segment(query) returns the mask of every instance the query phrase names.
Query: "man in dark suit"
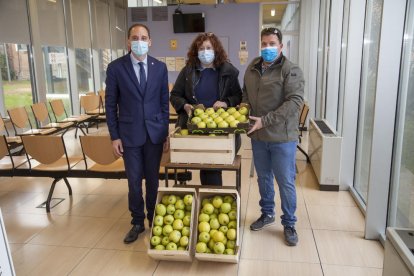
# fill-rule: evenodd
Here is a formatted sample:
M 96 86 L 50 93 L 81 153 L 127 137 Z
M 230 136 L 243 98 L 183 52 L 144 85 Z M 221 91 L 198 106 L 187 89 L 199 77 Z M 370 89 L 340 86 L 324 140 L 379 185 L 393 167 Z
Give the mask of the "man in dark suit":
M 141 24 L 133 24 L 128 31 L 128 46 L 130 53 L 110 63 L 107 68 L 106 89 L 105 99 L 107 123 L 112 142 L 113 149 L 115 154 L 124 158 L 129 190 L 128 196 L 132 227 L 125 237 L 124 243 L 130 243 L 136 240 L 139 234 L 145 231 L 144 222 L 145 218 L 142 188 L 142 179 L 145 178 L 146 185 L 146 196 L 145 200 L 148 220 L 150 225 L 153 217 L 159 181 L 159 169 L 163 146 L 167 148 L 169 106 L 168 77 L 166 65 L 147 54 L 148 50 L 151 45 L 150 32 L 146 26 Z

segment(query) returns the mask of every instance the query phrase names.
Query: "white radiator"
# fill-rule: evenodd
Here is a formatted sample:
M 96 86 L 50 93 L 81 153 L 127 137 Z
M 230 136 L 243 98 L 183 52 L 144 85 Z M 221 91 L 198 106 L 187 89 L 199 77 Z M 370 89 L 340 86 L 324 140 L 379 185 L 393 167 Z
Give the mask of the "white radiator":
M 317 177 L 321 190 L 339 191 L 339 182 L 341 163 L 341 151 L 342 137 L 338 136 L 329 126 L 325 120 L 319 119 L 310 119 L 309 127 L 308 154 L 314 171 Z

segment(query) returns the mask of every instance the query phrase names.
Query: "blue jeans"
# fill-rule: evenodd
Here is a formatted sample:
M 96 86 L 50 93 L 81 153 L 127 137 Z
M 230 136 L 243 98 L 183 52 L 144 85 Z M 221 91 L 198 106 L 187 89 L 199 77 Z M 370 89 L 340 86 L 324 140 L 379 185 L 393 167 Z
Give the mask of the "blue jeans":
M 295 215 L 296 207 L 296 195 L 295 180 L 296 174 L 295 167 L 296 149 L 297 143 L 296 141 L 280 143 L 276 142 L 268 142 L 252 140 L 252 149 L 254 162 L 258 177 L 259 190 L 261 198 L 259 202 L 262 214 L 275 216 L 275 205 L 274 198 L 275 194 L 273 177 L 275 177 L 278 184 L 281 198 L 281 206 L 283 213 L 281 217 L 282 225 L 287 226 L 294 226 L 297 219 Z

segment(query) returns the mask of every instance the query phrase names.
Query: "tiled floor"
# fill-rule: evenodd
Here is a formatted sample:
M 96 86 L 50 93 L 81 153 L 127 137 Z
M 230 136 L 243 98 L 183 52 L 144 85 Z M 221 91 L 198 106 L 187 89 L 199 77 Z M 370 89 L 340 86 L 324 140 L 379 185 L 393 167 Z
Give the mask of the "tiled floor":
M 35 208 L 46 199 L 51 180 L 47 178 L 0 178 L 0 205 L 3 215 L 17 275 L 209 275 L 347 275 L 381 275 L 384 250 L 379 242 L 363 239 L 364 218 L 348 192 L 325 192 L 319 191 L 311 166 L 302 160 L 303 156 L 299 152 L 297 183 L 298 209 L 297 207 L 299 243 L 296 247 L 287 247 L 283 241 L 283 228 L 278 224 L 257 232 L 249 231 L 249 225 L 261 214 L 258 205 L 259 196 L 256 177 L 250 177 L 251 152 L 248 138 L 244 137 L 241 151 L 242 157 L 241 233 L 241 249 L 240 260 L 238 264 L 203 262 L 194 261 L 190 263 L 161 261 L 155 261 L 145 254 L 148 246 L 149 229 L 132 245 L 125 245 L 122 241 L 125 234 L 129 229 L 129 213 L 127 207 L 127 185 L 125 180 L 77 179 L 69 179 L 73 189 L 73 197 L 69 198 L 65 185 L 58 183 L 54 196 L 66 199 L 54 208 L 48 216 L 44 209 Z M 78 154 L 78 142 L 70 132 L 65 135 L 69 154 Z M 235 181 L 234 173 L 224 172 L 224 182 L 231 186 Z M 279 196 L 276 194 L 277 214 L 281 213 Z M 198 174 L 194 171 L 192 184 L 198 184 Z

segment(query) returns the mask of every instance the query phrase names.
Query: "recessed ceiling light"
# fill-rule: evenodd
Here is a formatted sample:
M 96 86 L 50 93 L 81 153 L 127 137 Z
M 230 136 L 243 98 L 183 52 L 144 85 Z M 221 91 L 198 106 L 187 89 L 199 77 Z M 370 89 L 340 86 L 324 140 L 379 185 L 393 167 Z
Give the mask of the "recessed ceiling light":
M 271 15 L 272 17 L 275 16 L 276 12 L 275 9 L 271 9 Z

